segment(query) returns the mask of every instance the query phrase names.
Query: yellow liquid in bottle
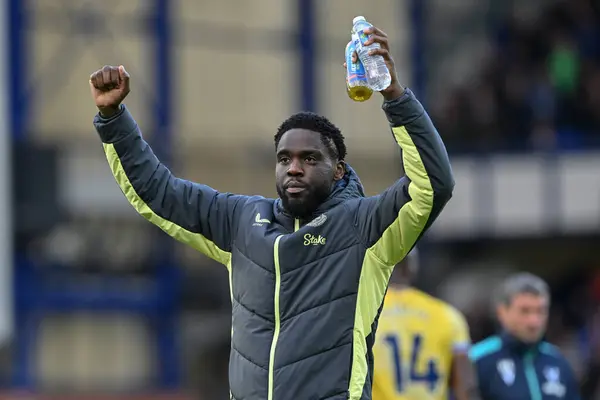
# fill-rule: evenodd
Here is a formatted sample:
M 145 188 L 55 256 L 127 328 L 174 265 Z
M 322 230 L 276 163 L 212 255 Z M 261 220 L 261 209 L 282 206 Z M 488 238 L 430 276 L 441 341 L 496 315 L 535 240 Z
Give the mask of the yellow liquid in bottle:
M 357 102 L 363 102 L 369 100 L 373 93 L 373 90 L 368 86 L 364 77 L 364 68 L 360 62 L 354 63 L 352 61 L 352 55 L 355 50 L 355 46 L 352 40 L 346 46 L 345 54 L 347 67 L 346 76 L 346 87 L 348 96 L 353 100 Z
M 349 87 L 347 83 L 347 93 L 349 97 L 353 100 L 357 102 L 363 102 L 369 100 L 373 93 L 373 90 L 366 86 L 361 86 Z

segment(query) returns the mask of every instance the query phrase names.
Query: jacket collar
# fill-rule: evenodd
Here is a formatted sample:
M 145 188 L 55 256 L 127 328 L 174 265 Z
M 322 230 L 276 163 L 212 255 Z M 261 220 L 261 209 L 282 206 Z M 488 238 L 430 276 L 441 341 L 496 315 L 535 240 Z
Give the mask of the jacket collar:
M 311 221 L 315 218 L 343 202 L 353 198 L 365 197 L 364 188 L 357 174 L 349 164 L 345 162 L 345 168 L 346 172 L 343 178 L 335 184 L 330 194 L 324 202 L 312 213 L 310 217 L 305 220 L 300 221 L 301 226 Z M 294 219 L 284 208 L 280 199 L 275 200 L 274 210 L 275 218 L 285 227 L 293 229 L 294 223 Z
M 520 355 L 524 355 L 531 352 L 537 352 L 540 344 L 542 340 L 537 341 L 533 343 L 528 343 L 524 342 L 517 338 L 513 335 L 505 331 L 503 331 L 500 335 L 503 342 L 505 348 L 514 353 Z

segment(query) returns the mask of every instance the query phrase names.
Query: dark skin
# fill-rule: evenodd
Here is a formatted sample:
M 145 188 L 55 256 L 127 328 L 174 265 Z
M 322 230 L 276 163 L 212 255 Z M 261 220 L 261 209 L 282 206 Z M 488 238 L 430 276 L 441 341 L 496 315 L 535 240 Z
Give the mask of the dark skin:
M 475 370 L 471 361 L 466 353 L 454 354 L 451 367 L 450 386 L 456 400 L 481 400 L 478 387 Z
M 103 117 L 108 118 L 114 115 L 118 110 L 120 105 L 130 92 L 130 76 L 123 66 L 116 67 L 107 65 L 95 72 L 91 75 L 89 81 L 91 93 L 99 112 Z
M 283 135 L 277 149 L 276 184 L 278 193 L 286 210 L 296 218 L 309 217 L 329 194 L 336 181 L 342 179 L 344 172 L 343 160 L 336 159 L 322 142 L 318 133 L 294 128 Z M 103 117 L 108 118 L 118 112 L 120 104 L 130 92 L 130 77 L 123 66 L 106 66 L 90 75 L 90 89 L 97 108 Z M 382 55 L 391 74 L 391 83 L 389 87 L 380 92 L 386 101 L 397 99 L 404 93 L 404 88 L 398 81 L 394 62 L 391 56 L 387 35 L 378 28 L 372 27 L 365 31 L 371 35 L 366 45 L 376 42 L 382 47 L 372 51 L 371 54 Z M 355 52 L 353 59 L 358 60 Z
M 326 199 L 335 183 L 343 178 L 345 172 L 344 163 L 336 158 L 322 141 L 321 136 L 318 132 L 302 129 L 292 129 L 283 134 L 277 148 L 276 180 L 277 192 L 282 201 L 284 207 L 294 218 L 306 218 Z
M 456 400 L 480 400 L 480 398 L 475 370 L 466 352 L 456 354 L 452 357 L 451 372 L 449 380 L 449 385 Z M 399 290 L 410 287 L 417 269 L 415 264 L 406 259 L 401 262 L 395 268 L 390 282 L 395 288 Z

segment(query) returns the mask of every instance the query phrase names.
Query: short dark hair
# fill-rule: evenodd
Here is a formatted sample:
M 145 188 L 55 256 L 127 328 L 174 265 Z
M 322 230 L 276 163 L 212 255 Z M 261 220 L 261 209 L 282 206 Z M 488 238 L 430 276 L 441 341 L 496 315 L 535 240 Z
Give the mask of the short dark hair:
M 283 134 L 292 129 L 304 129 L 320 133 L 322 142 L 327 148 L 331 157 L 337 160 L 344 160 L 347 154 L 346 146 L 344 141 L 344 137 L 339 128 L 325 117 L 312 112 L 299 112 L 286 119 L 279 127 L 274 137 L 275 147 L 277 148 Z
M 515 296 L 521 294 L 530 294 L 549 298 L 550 294 L 548 285 L 543 279 L 530 273 L 523 272 L 521 273 L 517 273 L 510 276 L 504 281 L 498 294 L 498 303 L 500 304 L 509 305 Z

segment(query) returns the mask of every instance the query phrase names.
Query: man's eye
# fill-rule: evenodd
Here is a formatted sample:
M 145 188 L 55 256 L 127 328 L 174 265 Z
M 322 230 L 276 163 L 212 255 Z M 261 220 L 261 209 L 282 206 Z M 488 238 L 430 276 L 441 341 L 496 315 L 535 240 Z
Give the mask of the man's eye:
M 279 162 L 284 164 L 288 163 L 290 159 L 287 157 L 281 157 L 279 160 Z
M 316 158 L 312 156 L 307 156 L 305 159 L 306 162 L 312 163 L 316 162 Z

